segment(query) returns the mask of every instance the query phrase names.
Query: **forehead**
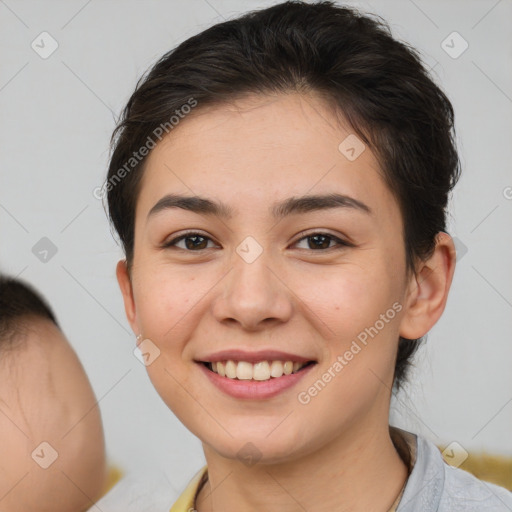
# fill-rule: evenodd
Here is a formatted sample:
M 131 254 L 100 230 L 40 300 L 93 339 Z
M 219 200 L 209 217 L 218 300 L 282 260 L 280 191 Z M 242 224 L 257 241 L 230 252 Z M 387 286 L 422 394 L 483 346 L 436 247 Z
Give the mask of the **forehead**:
M 272 96 L 248 96 L 228 104 L 204 107 L 199 104 L 194 111 L 182 120 L 152 151 L 146 160 L 137 209 L 146 213 L 166 192 L 174 191 L 210 197 L 214 194 L 221 202 L 232 205 L 236 213 L 249 208 L 254 212 L 271 202 L 292 196 L 338 192 L 372 204 L 377 211 L 394 200 L 383 180 L 377 159 L 343 119 L 318 97 L 294 94 Z

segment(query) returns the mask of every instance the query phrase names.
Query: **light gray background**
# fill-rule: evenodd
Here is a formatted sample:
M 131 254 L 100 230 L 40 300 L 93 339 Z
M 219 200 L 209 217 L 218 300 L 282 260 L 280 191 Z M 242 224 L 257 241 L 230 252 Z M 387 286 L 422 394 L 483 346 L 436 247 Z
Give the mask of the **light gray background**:
M 197 0 L 189 1 L 46 1 L 0 0 L 0 112 L 1 118 L 0 269 L 32 282 L 47 296 L 89 375 L 103 414 L 109 458 L 126 469 L 156 466 L 169 470 L 176 487 L 181 488 L 204 462 L 200 443 L 173 417 L 151 386 L 143 365 L 133 356 L 134 338 L 127 324 L 115 277 L 115 264 L 122 255 L 110 233 L 103 207 L 91 191 L 102 183 L 106 172 L 109 139 L 116 117 L 133 90 L 138 77 L 165 52 L 188 37 L 237 13 L 277 3 L 272 1 Z M 455 440 L 465 448 L 512 454 L 512 339 L 512 245 L 511 241 L 512 181 L 512 139 L 511 1 L 466 1 L 391 0 L 375 2 L 348 2 L 381 15 L 390 22 L 395 35 L 417 46 L 455 106 L 463 174 L 452 200 L 449 232 L 457 237 L 460 255 L 446 311 L 418 355 L 411 385 L 392 405 L 394 423 L 426 436 L 443 447 Z M 455 60 L 440 45 L 455 30 L 470 44 L 467 50 Z M 45 30 L 59 43 L 56 51 L 44 60 L 30 45 Z M 50 238 L 58 252 L 44 263 L 31 250 L 42 237 Z M 447 42 L 460 51 L 461 39 Z

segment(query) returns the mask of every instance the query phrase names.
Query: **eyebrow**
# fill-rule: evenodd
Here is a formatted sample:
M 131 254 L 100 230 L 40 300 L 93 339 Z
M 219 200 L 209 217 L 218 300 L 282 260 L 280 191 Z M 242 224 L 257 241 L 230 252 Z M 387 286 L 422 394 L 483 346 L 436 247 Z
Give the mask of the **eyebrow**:
M 373 213 L 369 206 L 362 202 L 349 196 L 335 193 L 321 195 L 312 195 L 297 197 L 291 197 L 272 206 L 271 211 L 274 218 L 280 219 L 290 215 L 317 211 L 336 208 L 346 208 L 372 215 Z M 186 196 L 174 194 L 168 194 L 160 199 L 150 210 L 147 217 L 148 219 L 152 216 L 162 211 L 175 208 L 179 208 L 185 210 L 204 215 L 215 216 L 226 219 L 230 219 L 234 216 L 235 212 L 232 208 L 224 204 L 214 200 L 198 196 Z

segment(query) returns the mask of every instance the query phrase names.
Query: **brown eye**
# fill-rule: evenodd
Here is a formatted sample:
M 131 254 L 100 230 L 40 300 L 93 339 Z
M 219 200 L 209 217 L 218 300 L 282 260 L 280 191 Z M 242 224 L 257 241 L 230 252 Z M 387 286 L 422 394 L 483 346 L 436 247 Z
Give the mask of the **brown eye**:
M 175 238 L 167 242 L 162 246 L 165 248 L 176 247 L 182 249 L 193 252 L 203 250 L 208 248 L 207 246 L 210 239 L 198 233 L 189 233 Z M 182 246 L 177 245 L 182 242 L 183 242 Z
M 350 244 L 332 235 L 325 233 L 313 233 L 300 239 L 296 244 L 296 245 L 306 240 L 307 245 L 306 249 L 319 250 L 325 250 L 333 248 L 341 248 L 350 246 Z M 335 242 L 335 245 L 331 245 L 332 242 Z

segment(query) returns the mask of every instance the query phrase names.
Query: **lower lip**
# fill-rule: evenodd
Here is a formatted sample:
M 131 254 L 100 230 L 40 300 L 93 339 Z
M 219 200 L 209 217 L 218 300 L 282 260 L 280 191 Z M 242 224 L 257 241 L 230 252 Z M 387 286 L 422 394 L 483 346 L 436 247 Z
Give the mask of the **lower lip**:
M 316 364 L 309 365 L 297 373 L 286 375 L 264 381 L 246 380 L 231 379 L 226 377 L 222 377 L 216 373 L 210 370 L 203 363 L 198 363 L 200 368 L 215 386 L 225 393 L 235 398 L 246 399 L 264 399 L 271 398 L 281 393 L 290 388 L 300 381 Z

